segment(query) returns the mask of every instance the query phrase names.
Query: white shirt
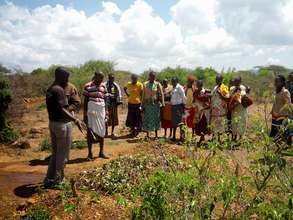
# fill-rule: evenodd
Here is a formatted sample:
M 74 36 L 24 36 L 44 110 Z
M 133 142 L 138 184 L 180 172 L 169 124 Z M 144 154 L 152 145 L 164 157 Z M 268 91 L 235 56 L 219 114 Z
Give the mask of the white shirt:
M 175 88 L 172 89 L 171 94 L 171 104 L 174 105 L 185 104 L 186 102 L 186 98 L 183 86 L 182 86 L 178 83 Z

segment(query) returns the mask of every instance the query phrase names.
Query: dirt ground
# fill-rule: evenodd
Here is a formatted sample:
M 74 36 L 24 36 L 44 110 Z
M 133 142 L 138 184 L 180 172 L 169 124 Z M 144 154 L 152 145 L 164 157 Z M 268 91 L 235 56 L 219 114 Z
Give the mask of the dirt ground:
M 30 196 L 30 187 L 42 182 L 45 176 L 47 169 L 47 163 L 45 159 L 50 153 L 46 151 L 40 151 L 40 144 L 45 138 L 49 138 L 48 129 L 48 122 L 46 110 L 36 111 L 33 106 L 30 110 L 21 117 L 13 120 L 13 125 L 21 134 L 21 140 L 24 140 L 29 143 L 30 147 L 29 149 L 19 149 L 13 146 L 0 145 L 0 215 L 0 219 L 5 219 L 12 216 L 18 206 L 24 203 Z M 121 109 L 120 118 L 120 124 L 115 131 L 117 136 L 115 140 L 108 137 L 105 141 L 105 150 L 107 155 L 112 159 L 116 158 L 122 155 L 130 155 L 136 152 L 136 141 L 128 142 L 125 138 L 128 132 L 124 125 L 125 124 L 126 112 Z M 86 161 L 87 149 L 84 149 L 74 149 L 70 151 L 70 160 L 65 172 L 67 176 L 75 175 L 82 171 L 92 167 L 99 166 L 110 161 L 97 158 L 93 161 Z M 85 140 L 84 136 L 79 131 L 76 127 L 74 127 L 73 134 L 73 140 Z M 99 148 L 95 145 L 93 150 L 96 157 L 98 154 Z M 81 118 L 81 113 L 78 117 Z
M 45 151 L 40 151 L 40 144 L 45 138 L 49 138 L 47 113 L 45 109 L 37 111 L 36 108 L 40 103 L 34 103 L 34 105 L 29 107 L 28 112 L 22 116 L 13 120 L 12 125 L 20 132 L 21 136 L 20 140 L 28 142 L 30 146 L 28 149 L 21 149 L 11 146 L 0 145 L 0 219 L 5 219 L 12 218 L 17 208 L 27 201 L 32 197 L 32 190 L 35 185 L 41 183 L 45 176 L 47 168 L 47 162 L 44 160 L 50 153 Z M 136 139 L 130 140 L 126 138 L 128 131 L 125 127 L 126 109 L 120 109 L 120 124 L 115 131 L 117 137 L 113 139 L 109 138 L 105 139 L 105 150 L 108 156 L 113 159 L 123 155 L 131 155 L 139 152 L 140 142 L 144 135 L 143 133 Z M 67 176 L 76 175 L 82 171 L 93 167 L 100 166 L 110 161 L 97 158 L 90 162 L 86 160 L 87 153 L 87 149 L 74 149 L 70 151 L 70 161 L 65 170 Z M 74 126 L 73 136 L 73 140 L 85 140 L 84 136 Z M 94 156 L 97 156 L 99 150 L 97 146 L 94 147 Z M 178 149 L 178 145 L 173 145 L 174 150 Z M 82 118 L 81 113 L 78 118 Z M 164 135 L 161 130 L 160 135 Z M 256 109 L 252 111 L 260 111 Z

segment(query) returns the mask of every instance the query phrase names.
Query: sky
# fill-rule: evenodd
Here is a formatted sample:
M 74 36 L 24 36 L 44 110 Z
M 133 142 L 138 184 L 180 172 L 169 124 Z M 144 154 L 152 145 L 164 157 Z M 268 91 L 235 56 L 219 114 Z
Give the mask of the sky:
M 224 68 L 249 69 L 261 65 L 282 65 L 293 68 L 293 0 L 243 0 L 239 1 L 231 0 L 114 0 L 110 1 L 94 0 L 10 0 L 0 0 L 0 63 L 10 67 L 17 67 L 29 72 L 39 67 L 46 68 L 52 64 L 69 65 L 78 65 L 92 59 L 110 60 L 116 62 L 116 69 L 125 70 L 140 73 L 147 69 L 159 70 L 167 66 L 174 67 L 179 66 L 191 68 L 200 66 L 205 67 L 213 67 L 219 70 Z

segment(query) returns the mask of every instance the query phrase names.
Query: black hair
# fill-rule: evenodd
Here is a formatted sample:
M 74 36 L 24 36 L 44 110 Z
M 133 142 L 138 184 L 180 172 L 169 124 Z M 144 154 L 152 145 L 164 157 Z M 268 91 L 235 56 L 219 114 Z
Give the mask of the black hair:
M 156 75 L 156 71 L 155 73 L 152 69 L 149 73 L 149 75 L 157 76 Z
M 202 86 L 203 86 L 203 80 L 197 80 L 196 84 Z
M 68 72 L 64 67 L 57 67 L 55 70 L 55 77 L 56 79 L 64 76 L 69 76 L 70 74 L 69 70 Z
M 103 72 L 99 71 L 101 70 L 96 70 L 94 75 L 95 75 L 96 78 L 98 76 L 104 78 L 104 76 Z
M 135 74 L 131 74 L 131 78 L 139 79 L 137 78 L 139 77 Z
M 219 79 L 223 80 L 223 75 L 219 73 L 217 73 L 216 78 L 221 78 Z
M 286 84 L 286 79 L 283 75 L 279 74 L 276 76 L 276 79 L 279 79 L 281 81 L 283 86 L 287 85 Z
M 178 78 L 176 77 L 174 77 L 173 76 L 172 81 L 176 81 L 178 84 Z

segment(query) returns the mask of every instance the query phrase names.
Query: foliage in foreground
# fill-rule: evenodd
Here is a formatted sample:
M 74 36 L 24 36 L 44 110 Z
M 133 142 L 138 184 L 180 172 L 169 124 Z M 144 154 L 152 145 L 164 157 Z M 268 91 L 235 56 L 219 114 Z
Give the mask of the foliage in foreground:
M 43 205 L 36 205 L 38 206 L 33 206 L 25 216 L 21 217 L 20 216 L 20 220 L 48 220 L 52 217 L 50 217 L 50 213 L 47 207 Z
M 282 142 L 275 143 L 267 136 L 264 123 L 253 123 L 250 129 L 252 135 L 238 143 L 231 142 L 228 137 L 222 137 L 222 144 L 215 140 L 206 142 L 203 148 L 195 148 L 194 139 L 186 132 L 186 138 L 185 147 L 179 151 L 184 154 L 182 161 L 175 157 L 171 147 L 171 154 L 168 147 L 161 140 L 145 143 L 151 153 L 147 156 L 125 156 L 112 161 L 102 167 L 83 172 L 77 177 L 78 194 L 76 199 L 72 200 L 73 192 L 69 184 L 61 189 L 61 199 L 57 207 L 63 214 L 57 215 L 59 217 L 68 213 L 76 213 L 82 218 L 84 213 L 80 207 L 83 205 L 88 208 L 89 203 L 83 203 L 83 197 L 89 193 L 97 208 L 99 208 L 99 200 L 101 195 L 111 199 L 116 198 L 119 209 L 123 217 L 128 215 L 133 219 L 277 219 L 293 219 L 293 165 L 292 158 L 287 157 L 292 151 Z
M 51 143 L 49 139 L 49 137 L 48 139 L 47 137 L 43 139 L 40 144 L 39 149 L 41 151 L 51 151 L 52 148 Z M 82 149 L 87 147 L 87 144 L 86 140 L 74 140 L 71 145 L 71 149 Z
M 78 179 L 77 184 L 80 188 L 86 188 L 97 192 L 101 192 L 107 194 L 123 193 L 127 194 L 136 186 L 145 180 L 150 174 L 154 173 L 156 169 L 161 168 L 163 165 L 155 158 L 148 156 L 137 155 L 137 156 L 121 157 L 106 164 L 102 167 L 83 172 Z M 173 159 L 174 165 L 177 169 L 184 167 L 180 162 L 175 159 Z
M 242 149 L 232 150 L 233 145 L 227 138 L 223 145 L 215 141 L 207 144 L 208 150 L 197 150 L 192 147 L 187 147 L 186 151 L 191 162 L 189 169 L 170 172 L 158 172 L 150 176 L 147 181 L 143 183 L 137 188 L 138 198 L 143 201 L 140 205 L 132 209 L 131 214 L 132 219 L 249 219 L 254 217 L 258 219 L 293 219 L 293 208 L 292 204 L 293 200 L 293 166 L 292 161 L 284 158 L 282 152 L 287 146 L 281 143 L 274 144 L 263 132 L 260 132 L 258 141 L 252 140 L 245 140 L 242 144 Z
M 4 79 L 0 74 L 0 143 L 11 143 L 15 141 L 18 137 L 17 133 L 8 125 L 6 117 L 6 111 L 8 110 L 9 104 L 10 104 L 12 100 L 12 96 L 9 85 L 6 79 Z

